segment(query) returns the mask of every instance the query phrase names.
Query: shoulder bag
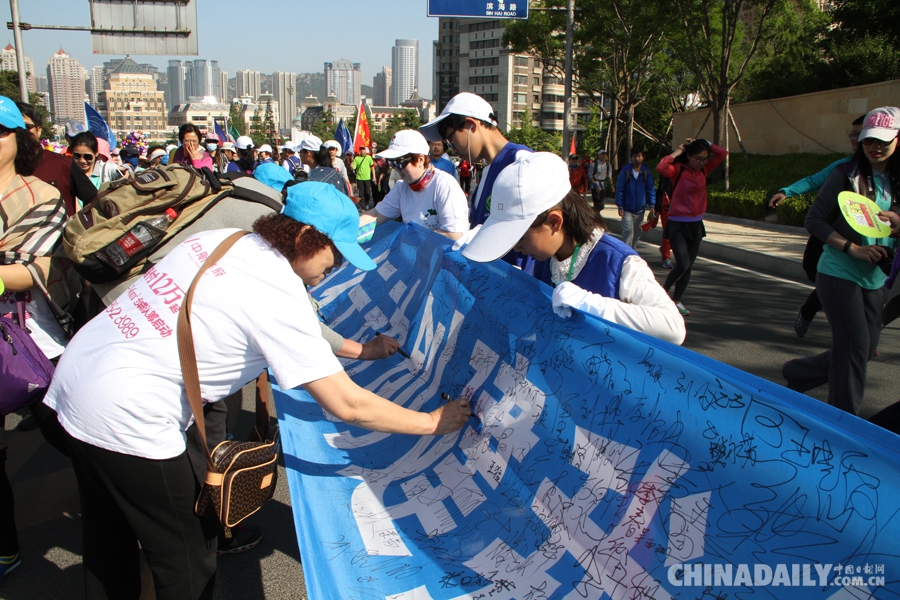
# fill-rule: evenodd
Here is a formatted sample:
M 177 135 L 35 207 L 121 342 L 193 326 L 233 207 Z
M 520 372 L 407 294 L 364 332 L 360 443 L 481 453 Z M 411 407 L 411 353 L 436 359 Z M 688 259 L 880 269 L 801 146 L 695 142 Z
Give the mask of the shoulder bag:
M 193 294 L 202 276 L 208 268 L 216 263 L 238 240 L 250 232 L 240 231 L 229 236 L 211 253 L 194 278 L 184 300 L 179 314 L 177 332 L 179 354 L 186 391 L 207 458 L 206 476 L 195 504 L 195 515 L 220 521 L 227 538 L 231 536 L 231 528 L 260 509 L 274 494 L 277 481 L 277 461 L 280 444 L 277 425 L 271 425 L 268 407 L 268 382 L 267 371 L 263 371 L 257 381 L 256 408 L 256 424 L 248 442 L 223 441 L 210 452 L 207 441 L 199 378 L 190 320 L 190 311 Z

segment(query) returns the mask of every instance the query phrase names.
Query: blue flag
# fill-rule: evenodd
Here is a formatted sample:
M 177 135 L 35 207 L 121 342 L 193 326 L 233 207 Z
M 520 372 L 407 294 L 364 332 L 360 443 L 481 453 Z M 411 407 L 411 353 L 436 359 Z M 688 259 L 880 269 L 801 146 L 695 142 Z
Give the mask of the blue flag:
M 215 134 L 221 143 L 228 141 L 234 142 L 234 140 L 227 136 L 217 120 L 214 120 L 214 130 Z
M 111 149 L 117 148 L 117 140 L 111 129 L 98 111 L 92 107 L 89 103 L 85 102 L 85 109 L 88 126 L 88 130 L 92 132 L 96 136 L 107 140 Z
M 350 598 L 441 599 L 604 599 L 777 598 L 811 600 L 893 597 L 900 574 L 900 449 L 895 435 L 825 404 L 703 356 L 576 311 L 568 320 L 553 314 L 548 286 L 500 261 L 483 265 L 465 260 L 444 238 L 415 225 L 379 225 L 367 250 L 379 267 L 366 273 L 346 265 L 313 290 L 327 323 L 351 340 L 368 341 L 378 332 L 398 339 L 404 352 L 383 360 L 344 363 L 353 381 L 405 408 L 429 412 L 441 404 L 440 394 L 469 398 L 475 415 L 460 432 L 440 437 L 373 433 L 335 420 L 299 388 L 275 393 L 302 564 L 310 599 Z
M 337 127 L 334 133 L 336 141 L 340 143 L 342 147 L 342 150 L 341 157 L 348 151 L 353 151 L 353 140 L 350 132 L 345 123 L 343 118 L 341 118 Z

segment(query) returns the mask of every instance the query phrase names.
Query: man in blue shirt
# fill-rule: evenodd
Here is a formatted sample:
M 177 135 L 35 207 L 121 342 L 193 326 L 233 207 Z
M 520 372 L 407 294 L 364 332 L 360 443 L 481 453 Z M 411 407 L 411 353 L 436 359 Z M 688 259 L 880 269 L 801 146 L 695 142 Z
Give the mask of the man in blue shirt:
M 446 143 L 438 139 L 438 141 L 429 141 L 429 158 L 431 163 L 434 167 L 443 171 L 449 174 L 459 181 L 455 165 L 446 155 Z
M 619 174 L 616 188 L 615 199 L 621 221 L 621 240 L 631 247 L 635 248 L 643 231 L 641 227 L 646 209 L 652 210 L 655 205 L 655 189 L 653 176 L 649 168 L 643 164 L 644 155 L 641 149 L 634 147 L 631 152 L 631 162 L 623 167 Z

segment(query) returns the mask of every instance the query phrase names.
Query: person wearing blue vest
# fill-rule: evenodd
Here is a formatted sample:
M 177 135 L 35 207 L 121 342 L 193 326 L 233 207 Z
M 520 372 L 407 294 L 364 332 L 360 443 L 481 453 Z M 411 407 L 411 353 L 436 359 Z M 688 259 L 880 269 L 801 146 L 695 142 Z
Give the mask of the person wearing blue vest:
M 629 246 L 607 233 L 604 219 L 570 188 L 567 164 L 553 153 L 521 153 L 512 165 L 499 174 L 493 188 L 493 209 L 484 224 L 462 251 L 463 256 L 478 262 L 494 261 L 512 249 L 527 254 L 535 260 L 534 276 L 554 287 L 552 298 L 553 310 L 561 317 L 569 317 L 573 308 L 675 344 L 682 344 L 686 334 L 684 320 L 673 302 L 659 284 L 645 261 Z
M 642 232 L 641 226 L 646 210 L 654 210 L 656 195 L 654 181 L 651 171 L 643 162 L 643 153 L 640 148 L 634 147 L 631 152 L 632 162 L 625 166 L 621 171 L 618 178 L 615 195 L 615 200 L 621 220 L 621 239 L 632 248 L 636 248 Z

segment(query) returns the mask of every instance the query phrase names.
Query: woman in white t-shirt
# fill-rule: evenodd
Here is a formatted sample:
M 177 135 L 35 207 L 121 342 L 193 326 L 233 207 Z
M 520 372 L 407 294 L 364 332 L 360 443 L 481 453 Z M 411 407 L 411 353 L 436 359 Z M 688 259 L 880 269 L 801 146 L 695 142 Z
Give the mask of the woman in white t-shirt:
M 458 239 L 469 229 L 467 200 L 458 182 L 450 175 L 433 167 L 428 156 L 430 146 L 422 134 L 414 130 L 402 130 L 393 135 L 389 148 L 377 155 L 387 160 L 392 169 L 400 175 L 400 179 L 380 203 L 360 217 L 361 226 L 374 221 L 378 225 L 392 219 L 400 217 L 404 223 L 415 223 L 454 240 Z
M 186 452 L 185 431 L 193 420 L 178 359 L 176 324 L 182 298 L 203 261 L 233 230 L 218 230 L 196 234 L 174 249 L 74 337 L 61 360 L 45 402 L 56 410 L 69 438 L 81 498 L 87 597 L 102 589 L 108 597 L 133 597 L 140 584 L 138 541 L 153 574 L 157 598 L 211 598 L 216 565 L 216 526 L 193 516 L 196 480 Z M 429 414 L 408 410 L 357 386 L 347 377 L 322 335 L 304 286 L 317 284 L 345 258 L 355 267 L 369 271 L 376 266 L 357 243 L 358 213 L 351 200 L 328 183 L 310 182 L 289 188 L 283 212 L 262 217 L 254 224 L 254 233 L 239 240 L 200 281 L 193 296 L 191 318 L 202 396 L 208 403 L 222 400 L 269 367 L 284 390 L 302 385 L 322 407 L 337 418 L 376 431 L 425 435 L 441 435 L 460 429 L 471 414 L 467 401 L 450 402 Z

